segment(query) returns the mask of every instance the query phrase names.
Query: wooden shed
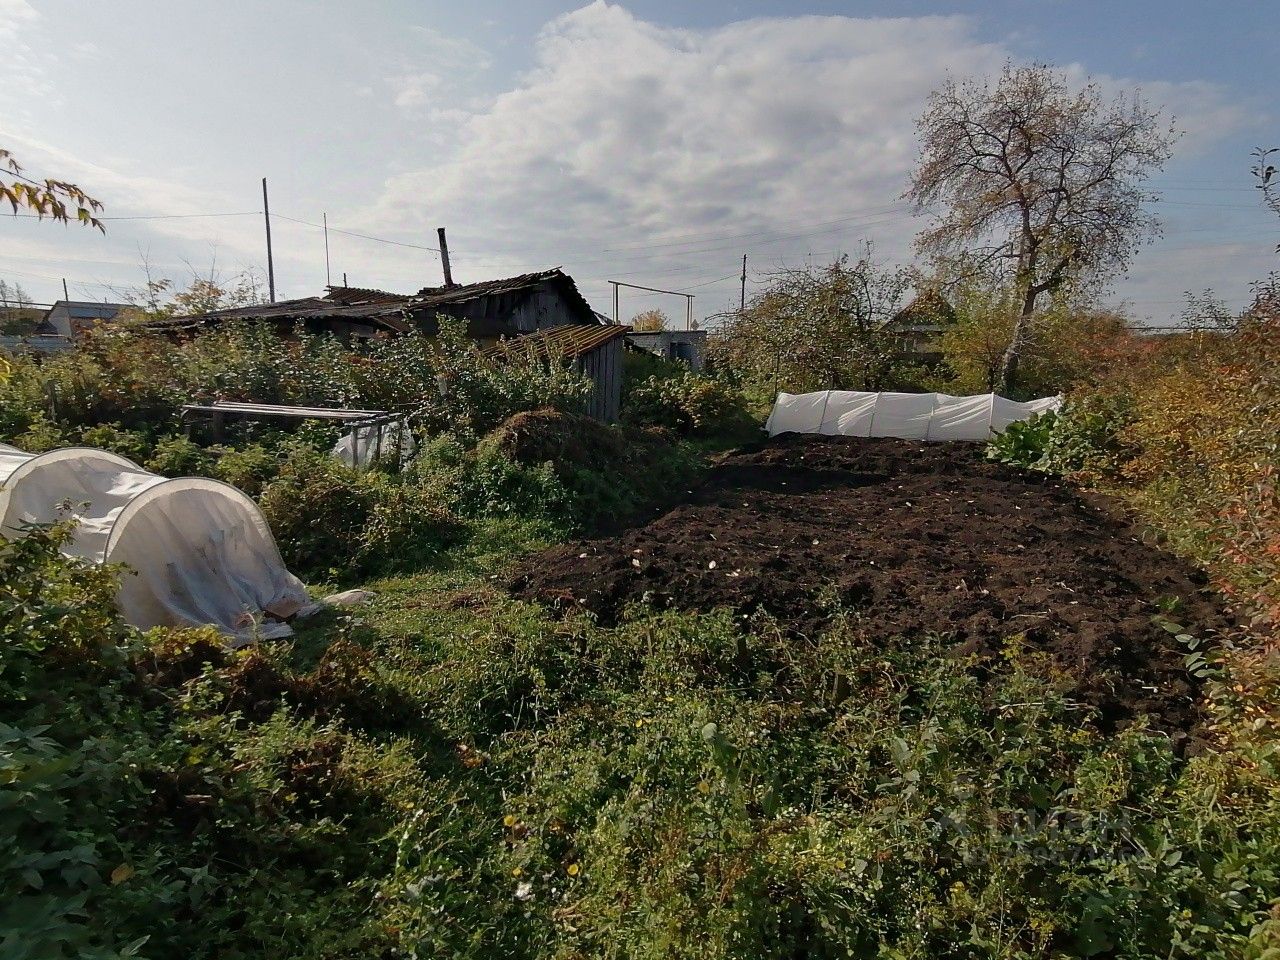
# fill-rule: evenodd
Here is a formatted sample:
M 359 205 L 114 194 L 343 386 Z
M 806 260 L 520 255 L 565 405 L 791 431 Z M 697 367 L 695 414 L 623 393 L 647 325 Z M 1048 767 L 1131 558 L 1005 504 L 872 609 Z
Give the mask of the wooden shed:
M 585 412 L 590 417 L 607 423 L 616 422 L 620 413 L 623 370 L 622 357 L 625 337 L 631 330 L 630 326 L 609 324 L 593 326 L 567 325 L 548 329 L 521 337 L 515 341 L 521 348 L 534 350 L 553 362 L 564 362 L 592 382 L 593 387 Z M 500 348 L 492 347 L 486 352 L 496 356 Z

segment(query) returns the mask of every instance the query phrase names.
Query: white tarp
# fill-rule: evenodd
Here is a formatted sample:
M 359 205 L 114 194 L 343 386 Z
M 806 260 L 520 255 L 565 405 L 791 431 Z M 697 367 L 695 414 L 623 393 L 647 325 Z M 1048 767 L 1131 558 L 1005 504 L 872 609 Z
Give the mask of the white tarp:
M 417 446 L 407 421 L 400 421 L 365 427 L 357 426 L 350 432 L 342 436 L 332 450 L 332 454 L 349 466 L 356 467 L 368 467 L 378 460 L 395 460 L 400 463 L 406 463 L 416 452 Z
M 1024 402 L 1012 401 L 994 394 L 959 397 L 938 393 L 861 392 L 856 391 L 820 391 L 804 394 L 780 393 L 766 423 L 766 430 L 771 437 L 788 432 L 867 437 L 880 437 L 935 441 L 985 441 L 1004 430 L 1012 423 L 1061 406 L 1061 397 L 1051 397 Z
M 294 609 L 309 600 L 304 585 L 285 568 L 272 534 L 253 501 L 234 487 L 204 478 L 168 479 L 152 474 L 124 458 L 93 448 L 71 448 L 30 455 L 8 445 L 0 445 L 0 536 L 20 537 L 28 525 L 52 523 L 74 517 L 78 521 L 64 550 L 67 554 L 95 562 L 125 564 L 118 601 L 125 620 L 140 627 L 210 624 L 244 639 L 258 631 L 275 636 L 289 632 L 280 625 L 255 627 L 265 609 Z

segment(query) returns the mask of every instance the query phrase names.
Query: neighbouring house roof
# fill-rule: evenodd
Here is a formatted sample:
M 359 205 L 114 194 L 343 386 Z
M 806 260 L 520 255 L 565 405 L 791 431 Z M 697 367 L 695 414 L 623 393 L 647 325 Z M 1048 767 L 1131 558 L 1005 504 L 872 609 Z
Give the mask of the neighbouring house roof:
M 598 324 L 598 319 L 570 276 L 558 268 L 508 278 L 442 287 L 426 287 L 413 294 L 403 294 L 368 288 L 330 286 L 323 297 L 313 297 L 213 312 L 197 316 L 167 318 L 147 324 L 155 328 L 175 330 L 211 325 L 227 320 L 304 321 L 342 321 L 379 327 L 392 332 L 403 333 L 415 328 L 432 333 L 436 314 L 479 300 L 531 293 L 546 284 L 554 287 L 586 326 Z M 506 332 L 494 318 L 469 317 L 475 336 L 498 336 Z
M 61 308 L 73 319 L 112 319 L 122 310 L 130 309 L 130 304 L 101 302 L 59 300 L 54 303 L 45 314 L 46 318 L 54 311 Z
M 919 295 L 897 313 L 891 321 L 891 328 L 905 332 L 939 332 L 955 320 L 955 309 L 946 298 L 936 290 L 929 289 Z

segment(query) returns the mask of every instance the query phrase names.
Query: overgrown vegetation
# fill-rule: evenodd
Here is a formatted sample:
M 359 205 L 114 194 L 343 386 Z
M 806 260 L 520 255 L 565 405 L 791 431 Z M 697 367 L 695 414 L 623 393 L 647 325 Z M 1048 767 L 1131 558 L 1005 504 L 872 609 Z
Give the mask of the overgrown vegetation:
M 1105 343 L 1096 368 L 1105 375 L 1071 393 L 1062 416 L 1021 426 L 992 443 L 992 455 L 1009 462 L 1066 475 L 1125 497 L 1178 551 L 1213 572 L 1219 588 L 1238 601 L 1242 611 L 1255 618 L 1254 629 L 1271 638 L 1280 627 L 1280 389 L 1280 298 L 1273 284 L 1265 284 L 1232 330 L 1201 330 L 1160 338 L 1129 338 Z
M 1280 893 L 1280 785 L 1270 713 L 1278 678 L 1269 667 L 1242 678 L 1212 663 L 1213 738 L 1236 747 L 1179 759 L 1167 738 L 1138 726 L 1104 738 L 1062 694 L 1052 670 L 1013 645 L 1002 662 L 958 661 L 945 644 L 928 638 L 877 649 L 856 641 L 856 624 L 839 621 L 815 644 L 801 644 L 771 620 L 641 613 L 608 631 L 577 619 L 559 623 L 476 584 L 520 530 L 515 519 L 490 522 L 487 556 L 473 547 L 456 554 L 454 572 L 384 582 L 373 610 L 311 629 L 292 643 L 230 653 L 204 631 L 137 633 L 118 624 L 111 607 L 110 574 L 59 558 L 56 532 L 5 545 L 0 610 L 5 656 L 0 705 L 0 769 L 4 779 L 1 938 L 6 956 L 370 956 L 765 956 L 1260 956 L 1276 942 L 1266 908 Z

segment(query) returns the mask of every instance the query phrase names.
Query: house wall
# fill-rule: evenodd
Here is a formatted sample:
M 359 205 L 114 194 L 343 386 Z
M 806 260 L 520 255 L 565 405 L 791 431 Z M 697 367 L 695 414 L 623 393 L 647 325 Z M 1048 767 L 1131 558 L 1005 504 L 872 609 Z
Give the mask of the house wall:
M 706 331 L 659 331 L 657 332 L 634 332 L 627 335 L 627 341 L 634 346 L 671 361 L 686 363 L 694 372 L 701 371 L 705 362 Z
M 45 316 L 46 322 L 53 328 L 57 335 L 68 337 L 92 326 L 97 322 L 112 320 L 121 309 L 121 305 L 113 304 L 71 303 L 60 301 L 53 305 Z
M 439 312 L 468 321 L 468 331 L 473 338 L 482 339 L 531 333 L 549 328 L 584 322 L 582 315 L 574 309 L 553 283 L 544 282 L 531 291 L 525 290 L 485 296 L 455 304 L 443 304 L 438 308 Z M 432 324 L 426 328 L 430 332 L 435 328 Z

